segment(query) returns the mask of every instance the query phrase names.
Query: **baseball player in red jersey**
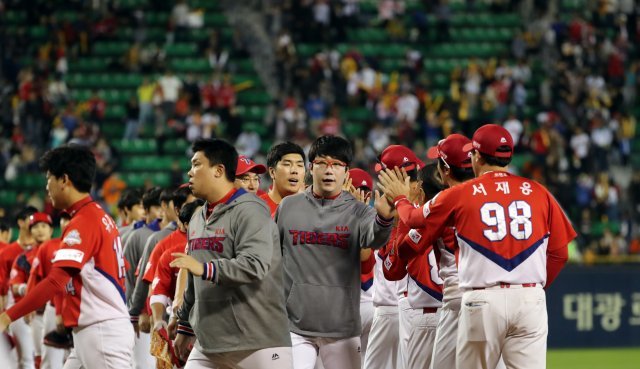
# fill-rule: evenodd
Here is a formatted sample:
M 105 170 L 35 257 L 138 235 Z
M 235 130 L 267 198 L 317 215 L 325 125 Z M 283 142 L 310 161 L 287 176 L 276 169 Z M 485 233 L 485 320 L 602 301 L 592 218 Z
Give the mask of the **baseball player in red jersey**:
M 510 174 L 506 170 L 513 153 L 513 142 L 510 134 L 503 127 L 491 124 L 480 127 L 474 134 L 472 143 L 465 146 L 465 151 L 470 152 L 473 168 L 476 178 L 442 192 L 417 210 L 405 198 L 410 189 L 398 171 L 387 170 L 380 175 L 381 187 L 392 197 L 400 218 L 410 226 L 424 229 L 423 234 L 426 243 L 434 241 L 446 227 L 455 227 L 459 253 L 459 286 L 463 291 L 456 352 L 457 368 L 496 368 L 501 353 L 507 368 L 546 368 L 546 342 L 548 330 L 545 293 L 543 288 L 551 284 L 567 260 L 567 245 L 576 235 L 568 219 L 552 195 L 541 185 L 531 180 Z
M 235 184 L 237 188 L 244 188 L 248 192 L 258 194 L 260 183 L 260 175 L 265 173 L 267 169 L 264 165 L 256 163 L 248 157 L 242 155 L 238 157 L 238 163 L 236 173 Z
M 305 155 L 303 149 L 299 146 L 291 142 L 285 142 L 272 146 L 267 155 L 267 165 L 269 174 L 272 180 L 272 186 L 268 192 L 260 196 L 267 204 L 270 209 L 272 219 L 280 202 L 287 196 L 298 193 L 304 189 L 305 163 Z
M 62 246 L 61 239 L 57 238 L 43 243 L 37 250 L 36 255 L 33 261 L 27 285 L 27 291 L 35 289 L 33 288 L 50 273 L 57 250 Z M 62 319 L 64 293 L 58 293 L 55 297 L 46 304 L 43 316 L 43 335 L 56 331 L 59 335 L 56 337 L 65 338 L 65 336 L 60 334 L 63 328 Z M 46 340 L 42 346 L 42 354 L 41 369 L 58 369 L 64 366 L 65 349 L 51 346 Z M 60 217 L 60 227 L 63 233 L 70 219 L 69 215 L 63 211 Z
M 164 318 L 166 307 L 171 306 L 171 301 L 175 293 L 178 273 L 179 268 L 173 268 L 169 265 L 174 258 L 170 255 L 175 252 L 184 252 L 187 241 L 187 234 L 189 221 L 193 215 L 205 202 L 199 199 L 184 205 L 180 210 L 179 219 L 179 229 L 160 242 L 153 251 L 161 254 L 153 263 L 149 269 L 145 272 L 144 280 L 151 285 L 151 297 L 149 302 L 154 324 L 154 330 L 168 327 Z
M 361 364 L 363 368 L 368 342 L 369 335 L 373 319 L 374 312 L 373 301 L 373 292 L 375 257 L 371 249 L 363 249 L 361 252 L 361 280 L 360 303 L 360 315 L 362 328 L 360 352 L 361 356 Z M 370 200 L 373 189 L 373 179 L 367 172 L 359 168 L 353 168 L 348 171 L 348 178 L 345 185 L 350 193 L 359 200 L 366 203 Z M 318 362 L 322 362 L 319 357 Z
M 9 224 L 5 221 L 1 219 L 0 220 L 0 251 L 6 247 L 8 246 L 12 236 L 12 230 Z
M 67 310 L 69 314 L 65 319 L 65 325 L 73 328 L 75 347 L 65 364 L 65 368 L 131 368 L 134 332 L 130 323 L 124 297 L 124 280 L 125 264 L 120 241 L 115 222 L 89 195 L 96 169 L 95 158 L 88 148 L 77 146 L 62 146 L 48 152 L 41 158 L 41 166 L 47 173 L 47 191 L 54 207 L 63 209 L 71 215 L 71 221 L 62 236 L 62 247 L 57 251 L 50 274 L 43 280 L 20 301 L 0 316 L 0 331 L 4 331 L 10 323 L 43 305 L 59 291 L 67 288 Z
M 18 239 L 5 248 L 0 251 L 0 294 L 5 297 L 1 299 L 3 302 L 2 311 L 14 304 L 14 297 L 9 287 L 10 274 L 14 260 L 27 249 L 31 247 L 35 242 L 29 230 L 29 217 L 38 211 L 33 207 L 27 206 L 18 213 L 16 217 L 16 221 L 19 229 Z M 19 355 L 19 360 L 18 367 L 22 369 L 29 369 L 35 367 L 34 356 L 34 347 L 32 331 L 31 327 L 26 323 L 24 319 L 18 319 L 11 324 L 10 330 L 16 342 Z
M 401 280 L 408 277 L 407 290 L 407 300 L 411 309 L 407 311 L 410 323 L 405 357 L 407 369 L 424 369 L 429 368 L 431 362 L 432 350 L 436 336 L 436 329 L 439 316 L 439 310 L 442 305 L 442 281 L 438 275 L 437 251 L 433 245 L 422 245 L 422 238 L 419 230 L 411 229 L 405 237 L 387 257 L 383 269 L 385 278 L 392 281 Z M 422 204 L 437 194 L 442 187 L 435 164 L 429 164 L 418 171 L 418 181 L 421 193 L 417 197 L 417 203 Z M 404 243 L 420 244 L 424 251 L 409 258 L 399 256 L 397 250 Z
M 26 250 L 14 260 L 11 271 L 11 277 L 9 282 L 13 294 L 16 298 L 16 302 L 24 296 L 27 290 L 27 284 L 35 257 L 39 247 L 50 240 L 53 232 L 51 217 L 44 213 L 39 212 L 31 215 L 29 222 L 29 229 L 35 242 L 32 246 Z M 40 366 L 42 354 L 43 324 L 42 314 L 45 310 L 43 305 L 37 312 L 37 314 L 29 314 L 26 319 L 31 328 L 34 345 L 35 361 L 36 368 Z

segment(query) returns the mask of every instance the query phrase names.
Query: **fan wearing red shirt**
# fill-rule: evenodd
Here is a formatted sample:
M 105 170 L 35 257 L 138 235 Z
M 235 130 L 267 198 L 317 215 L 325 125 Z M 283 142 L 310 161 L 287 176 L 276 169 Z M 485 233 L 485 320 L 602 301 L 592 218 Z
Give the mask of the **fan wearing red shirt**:
M 272 146 L 267 155 L 267 164 L 269 175 L 272 180 L 272 186 L 268 192 L 260 196 L 269 206 L 272 219 L 275 215 L 276 209 L 284 197 L 298 193 L 304 189 L 305 165 L 305 155 L 303 149 L 297 144 L 290 142 L 285 142 Z
M 476 178 L 442 192 L 416 210 L 405 196 L 409 191 L 407 182 L 396 171 L 388 170 L 380 175 L 381 187 L 393 201 L 401 219 L 411 227 L 423 228 L 424 244 L 432 243 L 448 227 L 455 227 L 459 254 L 459 286 L 463 293 L 459 322 L 456 358 L 458 368 L 495 368 L 501 353 L 506 366 L 531 369 L 545 368 L 548 327 L 545 292 L 543 288 L 551 284 L 568 259 L 567 244 L 577 235 L 559 204 L 543 186 L 531 180 L 508 173 L 507 168 L 513 154 L 513 141 L 511 135 L 502 126 L 487 124 L 475 131 L 472 142 L 463 148 L 471 154 L 471 161 Z
M 124 299 L 124 282 L 125 264 L 119 235 L 114 221 L 89 195 L 96 171 L 95 157 L 87 147 L 69 145 L 50 150 L 41 159 L 41 166 L 47 177 L 47 191 L 54 207 L 65 210 L 72 218 L 62 237 L 62 247 L 57 251 L 50 274 L 21 300 L 0 316 L 0 331 L 4 331 L 10 323 L 42 306 L 58 292 L 67 289 L 67 308 L 72 313 L 65 319 L 65 326 L 72 327 L 75 345 L 65 365 L 70 367 L 99 368 L 131 368 L 134 334 Z

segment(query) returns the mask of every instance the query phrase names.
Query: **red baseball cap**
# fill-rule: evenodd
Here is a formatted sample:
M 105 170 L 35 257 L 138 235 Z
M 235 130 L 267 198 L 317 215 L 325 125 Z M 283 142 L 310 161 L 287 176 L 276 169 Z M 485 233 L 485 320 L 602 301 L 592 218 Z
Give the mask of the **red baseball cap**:
M 352 183 L 356 188 L 365 187 L 370 191 L 374 190 L 373 189 L 373 180 L 371 176 L 365 171 L 359 168 L 354 168 L 349 170 L 349 175 L 352 180 Z
M 433 159 L 442 158 L 445 164 L 461 168 L 467 168 L 471 167 L 470 154 L 469 152 L 463 150 L 464 146 L 472 142 L 470 139 L 460 134 L 451 134 L 444 139 L 440 140 L 437 145 L 430 148 L 427 152 L 427 157 Z
M 29 219 L 29 228 L 30 228 L 36 224 L 42 222 L 46 223 L 51 226 L 52 226 L 52 221 L 51 217 L 47 214 L 42 212 L 37 212 L 33 214 L 32 214 Z
M 236 172 L 236 176 L 240 176 L 248 172 L 252 172 L 258 174 L 263 174 L 268 170 L 265 166 L 261 164 L 257 164 L 253 161 L 247 157 L 243 155 L 238 157 L 238 162 Z
M 512 136 L 506 129 L 501 126 L 493 124 L 487 124 L 477 129 L 473 136 L 472 143 L 466 144 L 463 149 L 465 152 L 469 152 L 475 149 L 476 150 L 484 154 L 495 157 L 504 158 L 510 158 L 513 154 L 513 148 L 514 146 Z M 502 146 L 508 146 L 511 150 L 508 152 L 498 152 L 497 149 Z
M 394 167 L 403 168 L 408 171 L 414 169 L 418 170 L 425 165 L 415 154 L 412 150 L 405 146 L 401 145 L 389 145 L 382 153 L 379 159 L 380 165 L 376 165 L 375 169 L 377 173 L 384 168 L 388 168 L 393 169 Z

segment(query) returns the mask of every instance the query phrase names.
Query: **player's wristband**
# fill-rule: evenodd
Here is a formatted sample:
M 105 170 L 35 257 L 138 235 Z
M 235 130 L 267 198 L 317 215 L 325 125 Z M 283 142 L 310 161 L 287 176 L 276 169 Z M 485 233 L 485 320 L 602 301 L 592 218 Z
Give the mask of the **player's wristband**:
M 376 218 L 375 219 L 378 224 L 383 227 L 388 227 L 392 225 L 394 220 L 394 218 L 392 218 L 388 219 L 383 217 L 378 214 L 376 214 Z
M 203 274 L 201 278 L 208 281 L 213 282 L 215 281 L 216 272 L 216 268 L 214 263 L 213 262 L 209 262 L 207 263 L 203 263 Z
M 139 316 L 135 315 L 136 316 L 132 315 L 131 314 L 130 319 L 131 323 L 138 323 L 139 319 Z
M 189 323 L 185 321 L 179 320 L 177 326 L 177 334 L 182 334 L 188 336 L 195 336 L 194 332 Z
M 408 203 L 409 201 L 406 196 L 407 195 L 400 195 L 393 199 L 394 206 L 397 207 L 398 203 L 403 200 L 406 200 Z

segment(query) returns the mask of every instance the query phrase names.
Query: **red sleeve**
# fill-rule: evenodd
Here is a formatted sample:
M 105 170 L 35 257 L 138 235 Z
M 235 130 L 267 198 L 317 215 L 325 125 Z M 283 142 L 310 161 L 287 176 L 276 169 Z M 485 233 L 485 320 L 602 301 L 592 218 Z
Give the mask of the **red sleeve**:
M 35 310 L 43 306 L 48 301 L 58 292 L 62 292 L 70 278 L 81 271 L 77 269 L 54 267 L 49 276 L 40 283 L 21 300 L 6 311 L 12 322 Z
M 371 253 L 368 259 L 364 261 L 361 261 L 361 274 L 366 274 L 370 273 L 373 269 L 375 265 L 375 257 L 374 252 L 371 252 Z
M 446 190 L 439 193 L 431 199 L 420 208 L 414 208 L 412 204 L 403 196 L 397 198 L 395 202 L 398 214 L 401 221 L 411 228 L 420 230 L 421 241 L 418 243 L 407 243 L 403 244 L 403 248 L 410 247 L 417 253 L 423 253 L 425 248 L 433 244 L 437 238 L 441 237 L 445 227 L 450 226 L 452 221 L 456 205 L 454 201 L 449 199 L 455 199 L 455 193 L 450 190 Z M 401 252 L 404 258 L 405 254 Z
M 406 268 L 407 264 L 405 259 L 400 258 L 397 253 L 397 251 L 388 254 L 384 260 L 382 269 L 385 279 L 392 281 L 397 281 L 403 279 L 407 273 Z
M 161 244 L 164 240 L 162 240 L 153 250 L 150 256 L 147 264 L 144 271 L 143 280 L 149 284 L 153 282 L 154 276 L 158 261 L 165 249 Z
M 85 227 L 78 227 L 77 223 L 73 226 L 70 224 L 65 231 L 61 244 L 61 248 L 57 251 L 53 262 L 54 266 L 74 268 L 80 270 L 84 265 L 88 261 L 94 256 L 96 245 L 102 244 L 97 240 L 101 237 L 100 230 L 97 226 Z M 82 221 L 82 218 L 78 218 L 78 221 Z
M 55 306 L 56 315 L 62 315 L 63 309 L 64 298 L 65 294 L 62 292 L 55 294 L 52 300 L 53 302 L 54 308 Z
M 153 295 L 162 295 L 167 297 L 173 300 L 174 291 L 171 291 L 172 279 L 173 278 L 172 269 L 169 265 L 170 257 L 168 258 L 164 257 L 168 254 L 165 253 L 160 259 L 157 267 L 153 285 Z
M 15 285 L 26 284 L 28 280 L 28 276 L 26 274 L 25 270 L 18 266 L 18 258 L 16 258 L 13 263 L 11 268 L 9 284 L 11 286 Z M 22 257 L 22 254 L 21 256 L 18 257 Z
M 545 287 L 550 286 L 560 272 L 568 259 L 568 243 L 576 237 L 576 233 L 559 204 L 550 195 L 549 202 L 550 210 L 549 227 L 550 231 L 547 252 L 547 278 Z
M 8 281 L 9 274 L 11 266 L 11 263 L 7 259 L 6 253 L 0 253 L 0 295 L 7 295 L 9 286 Z
M 46 259 L 45 252 L 46 250 L 44 245 L 38 248 L 36 255 L 33 260 L 30 273 L 27 284 L 27 291 L 33 289 L 40 281 L 44 276 L 43 266 L 42 261 Z

